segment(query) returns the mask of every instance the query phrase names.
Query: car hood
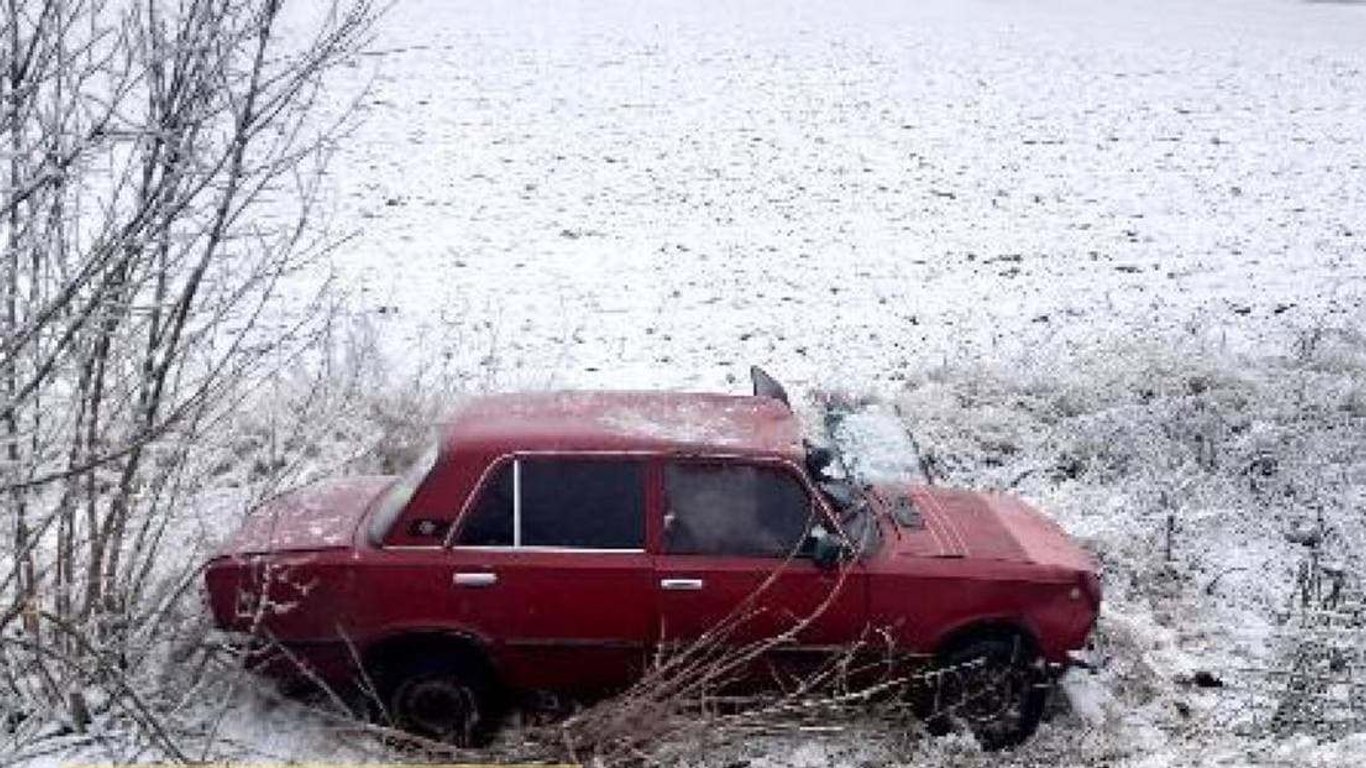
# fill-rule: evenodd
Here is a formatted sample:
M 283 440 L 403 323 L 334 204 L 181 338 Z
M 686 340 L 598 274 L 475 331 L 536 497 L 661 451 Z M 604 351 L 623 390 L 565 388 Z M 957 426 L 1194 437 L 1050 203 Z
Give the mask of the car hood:
M 936 487 L 903 485 L 877 487 L 874 494 L 878 504 L 892 517 L 898 527 L 898 535 L 890 537 L 892 554 L 925 557 L 946 557 L 1033 563 L 1094 572 L 1096 564 L 1093 558 L 1074 543 L 1056 523 L 1015 496 Z
M 220 554 L 229 555 L 281 551 L 315 550 L 352 546 L 355 531 L 370 504 L 395 479 L 390 476 L 363 476 L 321 482 L 276 496 L 252 511 L 237 532 L 226 544 Z

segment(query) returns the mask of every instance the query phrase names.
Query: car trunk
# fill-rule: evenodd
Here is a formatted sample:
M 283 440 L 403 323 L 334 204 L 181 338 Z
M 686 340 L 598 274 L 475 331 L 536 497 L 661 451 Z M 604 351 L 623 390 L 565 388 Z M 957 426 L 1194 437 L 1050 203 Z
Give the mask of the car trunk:
M 220 555 L 226 556 L 276 552 L 328 549 L 351 546 L 357 527 L 372 502 L 395 478 L 387 476 L 368 476 L 322 482 L 276 496 L 251 512 L 239 530 L 222 548 Z

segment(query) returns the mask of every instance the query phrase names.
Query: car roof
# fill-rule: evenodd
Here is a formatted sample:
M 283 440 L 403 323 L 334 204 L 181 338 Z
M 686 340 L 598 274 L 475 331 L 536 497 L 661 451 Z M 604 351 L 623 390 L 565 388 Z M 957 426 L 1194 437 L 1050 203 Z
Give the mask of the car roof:
M 787 405 L 773 398 L 692 393 L 621 391 L 562 391 L 492 395 L 475 398 L 465 403 L 446 421 L 445 440 L 447 451 L 498 454 L 520 451 L 620 451 L 733 454 L 800 459 L 803 453 L 798 422 Z

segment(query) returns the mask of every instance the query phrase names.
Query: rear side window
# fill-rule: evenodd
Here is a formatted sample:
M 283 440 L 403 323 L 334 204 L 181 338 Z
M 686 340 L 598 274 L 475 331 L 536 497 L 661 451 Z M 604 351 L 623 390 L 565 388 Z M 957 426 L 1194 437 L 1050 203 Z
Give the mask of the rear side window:
M 474 546 L 512 546 L 514 542 L 513 513 L 514 501 L 514 479 L 513 462 L 504 465 L 491 481 L 485 485 L 477 502 L 467 513 L 460 529 L 459 543 Z
M 382 543 L 387 533 L 407 506 L 421 484 L 435 466 L 439 456 L 439 443 L 433 442 L 404 472 L 397 480 L 390 485 L 377 505 L 376 510 L 371 519 L 369 533 L 371 541 L 377 544 Z
M 783 557 L 800 552 L 812 523 L 812 510 L 806 490 L 791 474 L 775 468 L 732 464 L 679 463 L 667 465 L 665 475 L 667 506 L 665 520 L 665 552 L 682 554 Z
M 601 549 L 644 549 L 644 471 L 641 462 L 562 459 L 521 459 L 503 464 L 466 516 L 456 542 L 470 546 L 526 546 Z

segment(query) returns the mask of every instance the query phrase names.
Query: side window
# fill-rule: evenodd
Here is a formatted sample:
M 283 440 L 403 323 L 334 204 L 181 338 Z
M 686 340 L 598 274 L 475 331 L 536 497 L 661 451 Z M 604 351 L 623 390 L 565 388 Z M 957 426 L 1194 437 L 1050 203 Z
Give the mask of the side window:
M 642 465 L 638 462 L 579 460 L 527 460 L 521 462 L 521 544 L 528 546 L 551 546 L 614 549 L 638 549 L 644 546 L 644 502 Z
M 812 522 L 810 501 L 803 486 L 788 473 L 775 468 L 729 464 L 677 463 L 668 465 L 665 472 L 666 506 L 664 551 L 675 554 L 732 555 L 771 557 L 787 557 L 803 545 Z
M 458 544 L 474 546 L 511 546 L 514 542 L 514 486 L 515 462 L 507 462 L 501 466 L 496 475 L 485 486 L 480 497 L 473 507 L 469 509 L 459 530 Z
M 644 465 L 636 461 L 549 459 L 522 459 L 506 463 L 470 510 L 458 536 L 458 544 L 477 546 L 533 546 L 601 549 L 644 549 Z

